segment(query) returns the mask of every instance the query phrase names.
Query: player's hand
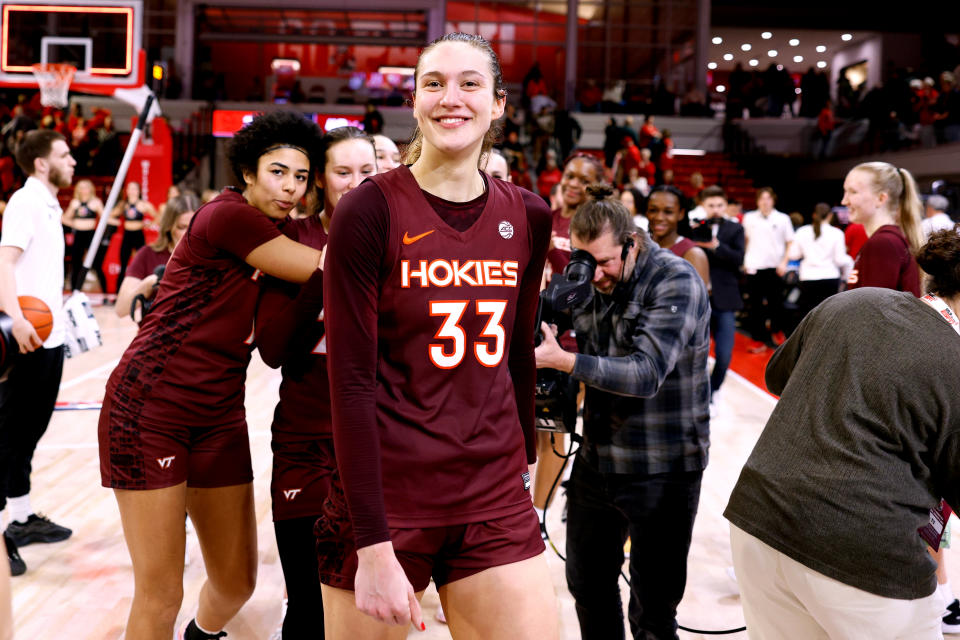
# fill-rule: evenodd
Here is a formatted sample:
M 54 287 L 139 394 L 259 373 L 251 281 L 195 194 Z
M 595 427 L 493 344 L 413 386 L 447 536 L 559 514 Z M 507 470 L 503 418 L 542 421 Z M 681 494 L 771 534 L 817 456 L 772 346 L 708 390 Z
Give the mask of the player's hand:
M 776 272 L 781 278 L 784 277 L 788 270 L 788 266 L 784 263 L 780 263 L 776 268 Z
M 425 630 L 420 605 L 413 589 L 394 553 L 392 543 L 388 541 L 361 548 L 357 551 L 359 563 L 355 579 L 355 599 L 358 610 L 386 624 L 402 626 L 412 624 L 419 630 Z
M 39 337 L 34 327 L 29 321 L 22 317 L 13 321 L 11 331 L 19 346 L 20 353 L 25 353 L 32 352 L 42 346 L 43 342 Z

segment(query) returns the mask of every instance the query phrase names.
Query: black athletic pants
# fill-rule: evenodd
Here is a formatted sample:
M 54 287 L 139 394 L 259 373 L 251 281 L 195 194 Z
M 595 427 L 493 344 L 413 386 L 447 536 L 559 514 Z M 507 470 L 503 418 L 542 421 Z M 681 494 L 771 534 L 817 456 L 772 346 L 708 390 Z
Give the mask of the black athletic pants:
M 101 292 L 105 294 L 108 293 L 107 288 L 107 282 L 105 272 L 103 266 L 105 256 L 117 227 L 112 225 L 108 225 L 102 238 L 92 267 L 95 271 L 101 288 Z
M 18 354 L 6 380 L 0 382 L 0 510 L 6 507 L 6 498 L 27 495 L 30 491 L 30 476 L 32 468 L 32 458 L 38 442 L 46 430 L 53 412 L 61 380 L 64 356 L 63 345 L 50 349 L 41 348 L 27 354 Z
M 82 268 L 83 259 L 95 233 L 95 229 L 90 230 L 76 230 L 72 233 L 74 238 L 70 253 L 71 259 L 71 277 L 72 289 L 78 291 L 82 290 L 83 282 L 78 279 Z
M 784 331 L 788 328 L 784 319 L 783 298 L 783 279 L 777 274 L 776 269 L 762 269 L 753 274 L 748 274 L 746 278 L 748 298 L 747 302 L 748 322 L 749 331 L 753 340 L 764 343 L 772 347 L 778 346 L 772 340 L 771 334 L 780 331 Z
M 142 229 L 134 231 L 124 231 L 120 251 L 120 270 L 117 282 L 119 287 L 122 283 L 132 254 L 145 245 L 145 237 Z
M 316 547 L 316 540 L 313 532 L 314 524 L 318 516 L 308 516 L 289 520 L 274 521 L 274 525 L 279 555 L 283 571 L 288 601 L 287 609 L 282 628 L 282 640 L 296 640 L 301 639 L 324 640 L 324 619 Z

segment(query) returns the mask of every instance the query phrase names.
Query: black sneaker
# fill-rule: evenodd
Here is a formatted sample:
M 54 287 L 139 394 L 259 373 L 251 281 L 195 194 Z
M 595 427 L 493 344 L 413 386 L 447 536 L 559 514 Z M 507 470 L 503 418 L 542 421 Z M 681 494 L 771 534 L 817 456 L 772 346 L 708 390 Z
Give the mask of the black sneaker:
M 942 618 L 942 631 L 945 633 L 960 633 L 960 600 L 955 599 L 947 607 L 945 615 Z
M 23 575 L 26 571 L 26 567 L 25 563 L 18 552 L 17 546 L 10 536 L 3 534 L 4 542 L 6 546 L 10 568 L 10 572 L 12 576 L 16 576 Z
M 178 640 L 213 640 L 226 637 L 228 635 L 224 630 L 216 634 L 208 634 L 202 631 L 197 627 L 195 619 L 192 619 L 184 629 Z
M 59 542 L 68 539 L 72 534 L 72 530 L 61 526 L 54 523 L 44 516 L 35 514 L 31 514 L 25 524 L 12 520 L 6 529 L 6 535 L 14 541 L 17 546 L 22 547 L 36 542 L 45 543 Z

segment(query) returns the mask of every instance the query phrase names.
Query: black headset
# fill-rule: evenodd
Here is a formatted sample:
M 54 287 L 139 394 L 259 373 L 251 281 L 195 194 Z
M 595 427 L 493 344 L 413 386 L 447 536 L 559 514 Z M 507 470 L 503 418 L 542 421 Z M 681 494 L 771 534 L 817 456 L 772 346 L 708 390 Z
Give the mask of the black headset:
M 625 260 L 628 253 L 631 248 L 635 246 L 635 242 L 632 236 L 628 235 L 624 240 L 620 258 L 622 262 Z

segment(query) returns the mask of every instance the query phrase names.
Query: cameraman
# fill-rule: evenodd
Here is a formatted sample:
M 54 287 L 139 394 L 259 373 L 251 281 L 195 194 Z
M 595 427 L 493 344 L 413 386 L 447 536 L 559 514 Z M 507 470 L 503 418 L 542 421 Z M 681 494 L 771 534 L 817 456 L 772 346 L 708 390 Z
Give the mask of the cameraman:
M 567 492 L 568 503 L 566 576 L 574 600 L 584 640 L 624 638 L 623 615 L 618 586 L 624 541 L 631 536 L 629 621 L 634 638 L 677 639 L 676 607 L 682 599 L 686 578 L 686 562 L 709 443 L 709 385 L 707 373 L 710 307 L 704 283 L 688 262 L 659 247 L 633 225 L 632 218 L 608 185 L 592 185 L 586 202 L 577 209 L 570 226 L 572 248 L 585 250 L 595 258 L 594 295 L 572 310 L 580 354 L 564 352 L 547 326 L 543 325 L 544 340 L 536 350 L 537 366 L 563 370 L 586 385 L 583 425 L 583 444 L 575 460 Z

